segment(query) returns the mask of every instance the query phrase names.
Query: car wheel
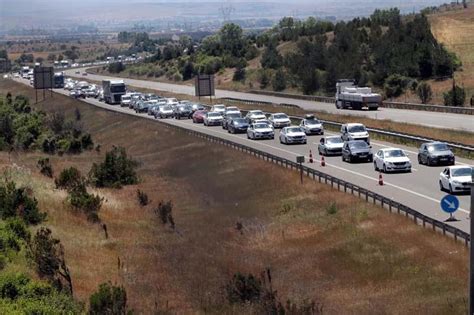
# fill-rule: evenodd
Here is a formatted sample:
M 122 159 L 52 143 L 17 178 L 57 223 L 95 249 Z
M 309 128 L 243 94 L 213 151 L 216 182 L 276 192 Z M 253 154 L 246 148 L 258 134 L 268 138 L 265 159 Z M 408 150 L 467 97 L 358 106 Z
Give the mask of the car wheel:
M 273 137 L 272 135 L 271 140 L 274 140 L 274 136 Z
M 422 156 L 418 155 L 418 162 L 421 166 L 423 164 L 422 161 L 421 157 Z
M 343 154 L 341 157 L 343 162 L 347 161 L 346 160 Z
M 440 179 L 439 183 L 439 187 L 441 191 L 444 191 L 445 190 L 442 184 L 442 182 Z
M 247 134 L 247 139 L 250 139 L 250 137 L 248 133 Z
M 429 167 L 430 166 L 433 164 L 431 159 L 428 157 L 427 156 L 426 163 Z
M 379 171 L 378 166 L 377 168 L 377 163 L 376 162 L 372 163 L 374 164 L 374 169 L 375 171 Z
M 455 193 L 454 192 L 452 188 L 452 186 L 453 185 L 449 184 L 449 193 L 451 194 Z
M 387 173 L 386 165 L 384 163 L 383 168 L 383 172 L 386 173 Z
M 324 150 L 324 155 L 327 156 L 328 154 L 327 149 Z
M 280 136 L 279 139 L 280 144 L 283 144 L 282 138 Z

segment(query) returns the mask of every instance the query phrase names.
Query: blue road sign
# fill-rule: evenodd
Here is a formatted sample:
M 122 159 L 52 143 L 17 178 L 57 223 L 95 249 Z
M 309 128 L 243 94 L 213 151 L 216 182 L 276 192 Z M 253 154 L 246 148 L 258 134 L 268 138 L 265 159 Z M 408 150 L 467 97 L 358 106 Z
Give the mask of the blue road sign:
M 459 207 L 459 200 L 456 196 L 450 195 L 446 195 L 446 196 L 442 198 L 440 203 L 442 210 L 448 213 L 454 213 Z

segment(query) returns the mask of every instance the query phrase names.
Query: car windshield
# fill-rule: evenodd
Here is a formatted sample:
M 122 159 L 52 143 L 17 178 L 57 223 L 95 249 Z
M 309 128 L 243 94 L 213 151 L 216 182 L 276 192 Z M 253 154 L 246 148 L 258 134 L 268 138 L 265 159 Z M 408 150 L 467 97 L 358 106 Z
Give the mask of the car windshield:
M 257 123 L 259 124 L 255 124 L 254 127 L 256 129 L 270 128 L 269 127 L 269 125 L 265 123 Z
M 162 108 L 161 106 L 162 110 L 167 111 L 172 110 L 171 106 L 162 106 Z
M 236 107 L 227 107 L 226 111 L 238 111 L 240 110 Z
M 223 105 L 216 105 L 215 104 L 214 109 L 219 110 L 225 109 L 225 106 Z
M 208 115 L 210 117 L 221 117 L 221 114 L 213 112 L 209 112 Z
M 308 125 L 320 124 L 320 121 L 317 119 L 307 119 L 306 122 Z
M 334 144 L 343 143 L 343 141 L 340 137 L 337 137 L 333 138 L 327 138 L 326 142 L 330 144 Z
M 358 142 L 354 142 L 350 143 L 350 148 L 353 149 L 364 149 L 368 148 L 368 146 L 366 142 L 362 141 L 356 141 Z
M 364 126 L 362 125 L 353 125 L 355 126 L 350 126 L 348 129 L 349 132 L 365 132 L 366 130 Z
M 291 133 L 298 132 L 303 132 L 303 130 L 301 128 L 297 127 L 292 127 L 294 128 L 289 128 L 288 127 L 287 132 Z
M 233 123 L 242 124 L 246 124 L 246 120 L 243 118 L 236 118 L 232 120 L 235 122 Z
M 405 155 L 403 151 L 401 150 L 387 150 L 389 151 L 384 151 L 384 157 L 388 158 L 389 157 L 404 157 Z
M 233 118 L 238 118 L 242 116 L 238 113 L 230 113 L 225 116 L 230 119 Z
M 460 168 L 452 169 L 452 176 L 454 177 L 471 176 L 472 171 L 471 167 L 462 167 L 464 168 Z
M 285 114 L 276 114 L 275 113 L 274 118 L 279 119 L 286 119 L 289 117 Z
M 447 145 L 443 143 L 434 143 L 436 144 L 431 144 L 427 146 L 427 148 L 429 152 L 444 151 L 448 151 L 449 149 Z
M 253 116 L 259 115 L 263 115 L 263 112 L 261 111 L 252 111 L 251 114 Z

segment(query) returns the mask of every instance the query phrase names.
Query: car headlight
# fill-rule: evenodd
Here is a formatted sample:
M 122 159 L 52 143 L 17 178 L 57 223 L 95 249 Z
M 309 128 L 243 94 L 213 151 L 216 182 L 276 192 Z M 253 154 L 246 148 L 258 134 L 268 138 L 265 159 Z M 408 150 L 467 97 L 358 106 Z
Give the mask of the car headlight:
M 456 180 L 453 180 L 452 183 L 455 184 L 459 185 L 462 184 L 462 183 Z

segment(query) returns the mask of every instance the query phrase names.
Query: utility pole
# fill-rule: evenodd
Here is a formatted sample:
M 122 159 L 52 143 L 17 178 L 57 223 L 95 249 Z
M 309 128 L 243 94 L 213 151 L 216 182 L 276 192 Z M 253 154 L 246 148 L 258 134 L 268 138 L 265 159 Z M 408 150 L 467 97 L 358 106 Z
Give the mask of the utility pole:
M 474 211 L 474 167 L 471 170 L 471 185 L 470 194 L 471 192 L 470 199 L 470 212 L 469 216 L 470 222 L 470 249 L 469 272 L 469 315 L 474 315 L 474 266 L 473 268 L 474 260 L 474 249 L 472 239 L 473 241 L 474 225 L 473 215 Z

